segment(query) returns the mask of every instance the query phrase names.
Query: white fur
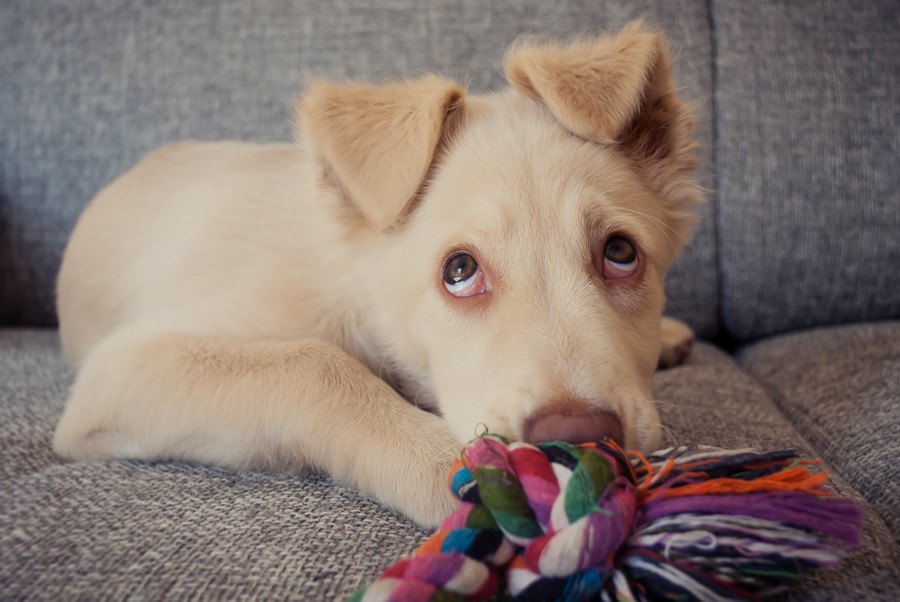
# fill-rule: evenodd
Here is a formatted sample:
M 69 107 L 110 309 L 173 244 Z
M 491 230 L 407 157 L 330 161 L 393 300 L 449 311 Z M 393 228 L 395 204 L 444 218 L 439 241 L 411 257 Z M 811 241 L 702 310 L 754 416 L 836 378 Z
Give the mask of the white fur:
M 67 458 L 181 458 L 237 467 L 316 467 L 352 484 L 424 524 L 436 524 L 453 505 L 443 481 L 450 462 L 481 425 L 516 438 L 529 414 L 560 398 L 578 398 L 619 415 L 624 426 L 625 445 L 649 450 L 658 444 L 659 420 L 649 386 L 659 357 L 664 275 L 687 233 L 681 200 L 674 207 L 657 185 L 660 173 L 647 173 L 622 146 L 587 141 L 567 131 L 543 102 L 512 91 L 484 97 L 467 96 L 451 127 L 431 127 L 458 109 L 460 91 L 433 77 L 415 89 L 424 101 L 445 103 L 422 118 L 429 127 L 409 126 L 436 155 L 430 171 L 391 169 L 404 161 L 403 153 L 375 162 L 383 172 L 353 179 L 360 191 L 380 177 L 396 179 L 368 199 L 342 185 L 357 160 L 327 139 L 330 129 L 303 125 L 306 137 L 296 145 L 269 146 L 235 143 L 183 143 L 156 151 L 100 193 L 81 217 L 67 249 L 59 279 L 58 302 L 64 353 L 79 373 L 53 444 Z M 640 278 L 626 285 L 607 284 L 591 267 L 591 255 L 605 236 L 625 232 L 637 243 L 644 261 Z M 448 295 L 440 280 L 444 258 L 460 247 L 475 253 L 490 282 L 491 292 L 463 302 Z M 323 90 L 330 103 L 307 102 L 303 120 L 329 120 L 329 108 L 355 89 Z M 688 331 L 667 341 L 669 349 L 691 336 Z M 407 189 L 415 201 L 391 205 Z M 392 150 L 372 140 L 371 153 Z M 672 198 L 696 199 L 679 188 Z M 416 108 L 397 102 L 404 115 Z

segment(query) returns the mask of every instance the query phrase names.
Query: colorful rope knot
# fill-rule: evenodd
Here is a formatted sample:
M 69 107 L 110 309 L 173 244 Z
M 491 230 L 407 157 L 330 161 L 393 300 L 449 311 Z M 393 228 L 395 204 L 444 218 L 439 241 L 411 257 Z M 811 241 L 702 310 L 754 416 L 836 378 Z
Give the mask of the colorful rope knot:
M 659 451 L 647 458 L 635 452 L 627 454 L 609 441 L 578 445 L 556 442 L 539 444 L 509 443 L 498 435 L 485 435 L 468 444 L 450 475 L 450 488 L 462 504 L 412 557 L 394 564 L 373 584 L 355 594 L 352 600 L 402 602 L 487 599 L 502 586 L 516 600 L 748 600 L 794 581 L 813 568 L 837 563 L 848 546 L 857 545 L 862 512 L 854 503 L 835 498 L 826 486 L 827 474 L 809 470 L 815 462 L 798 461 L 793 451 L 758 453 L 748 450 L 729 451 L 706 447 L 682 447 Z

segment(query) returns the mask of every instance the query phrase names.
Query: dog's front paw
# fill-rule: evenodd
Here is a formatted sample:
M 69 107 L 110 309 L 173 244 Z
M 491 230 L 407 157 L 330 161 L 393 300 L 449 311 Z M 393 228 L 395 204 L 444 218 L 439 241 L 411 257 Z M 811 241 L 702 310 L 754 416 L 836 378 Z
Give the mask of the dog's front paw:
M 403 497 L 401 510 L 414 521 L 420 525 L 429 529 L 434 529 L 454 510 L 458 507 L 459 503 L 449 490 L 449 475 L 454 461 L 461 453 L 461 444 L 452 437 L 445 441 L 433 442 L 421 451 L 416 459 L 417 463 L 399 486 L 407 491 Z
M 667 317 L 663 317 L 661 321 L 660 337 L 661 341 L 661 348 L 659 362 L 660 366 L 666 368 L 676 366 L 684 362 L 690 353 L 694 340 L 694 334 L 690 327 L 682 321 Z
M 410 518 L 418 524 L 429 529 L 435 529 L 452 512 L 458 507 L 459 503 L 450 492 L 448 477 L 450 466 L 441 465 L 435 468 L 432 475 L 423 475 L 423 479 L 418 485 L 418 490 L 415 495 L 416 501 L 407 512 Z

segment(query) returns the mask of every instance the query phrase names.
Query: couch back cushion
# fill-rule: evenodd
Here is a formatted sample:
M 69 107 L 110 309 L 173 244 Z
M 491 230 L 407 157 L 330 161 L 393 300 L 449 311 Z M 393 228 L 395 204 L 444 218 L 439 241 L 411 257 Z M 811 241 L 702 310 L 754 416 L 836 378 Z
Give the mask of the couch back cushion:
M 856 2 L 829 0 L 815 3 L 772 1 L 715 0 L 712 10 L 716 38 L 718 218 L 723 325 L 738 339 L 745 340 L 803 327 L 900 316 L 900 135 L 898 131 L 898 76 L 900 72 L 900 8 L 895 0 Z
M 0 83 L 0 282 L 0 324 L 54 325 L 53 284 L 66 240 L 84 204 L 103 186 L 154 147 L 183 138 L 289 141 L 292 104 L 304 81 L 311 76 L 382 81 L 432 70 L 467 81 L 475 93 L 503 86 L 500 66 L 505 47 L 519 35 L 528 33 L 565 38 L 610 31 L 643 14 L 666 29 L 679 56 L 678 80 L 706 116 L 711 106 L 711 56 L 706 1 L 595 2 L 588 0 L 560 3 L 539 0 L 484 3 L 477 0 L 432 1 L 396 0 L 389 3 L 288 0 L 279 2 L 235 0 L 14 0 L 0 3 Z M 716 282 L 711 207 L 705 208 L 698 239 L 673 273 L 670 290 L 671 308 L 708 334 L 716 331 Z M 699 135 L 707 149 L 711 140 L 709 120 L 702 120 Z

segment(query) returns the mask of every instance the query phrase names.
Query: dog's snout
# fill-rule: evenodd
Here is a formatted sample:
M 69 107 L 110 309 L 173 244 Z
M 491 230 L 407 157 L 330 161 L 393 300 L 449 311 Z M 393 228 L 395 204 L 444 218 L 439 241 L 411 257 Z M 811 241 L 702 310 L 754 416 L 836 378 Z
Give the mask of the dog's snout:
M 589 406 L 582 402 L 565 401 L 552 404 L 534 413 L 524 422 L 523 439 L 530 443 L 561 440 L 576 444 L 596 441 L 606 438 L 611 439 L 621 445 L 623 441 L 623 429 L 621 421 L 615 413 Z

